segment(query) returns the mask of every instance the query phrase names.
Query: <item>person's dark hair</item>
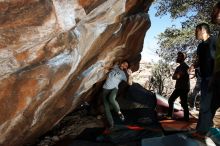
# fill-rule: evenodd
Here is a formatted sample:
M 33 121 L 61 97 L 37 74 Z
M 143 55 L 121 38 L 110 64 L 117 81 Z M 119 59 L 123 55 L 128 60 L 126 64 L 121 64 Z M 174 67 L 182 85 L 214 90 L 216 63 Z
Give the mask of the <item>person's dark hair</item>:
M 178 57 L 179 55 L 183 56 L 184 60 L 188 57 L 187 56 L 186 53 L 178 51 L 180 52 L 177 53 Z
M 128 60 L 123 60 L 119 63 L 122 64 L 126 62 L 128 63 L 128 69 L 130 66 L 130 64 Z
M 205 29 L 208 34 L 210 34 L 210 28 L 208 24 L 206 23 L 201 23 L 197 25 L 196 28 L 196 29 L 200 29 L 201 31 L 202 28 Z

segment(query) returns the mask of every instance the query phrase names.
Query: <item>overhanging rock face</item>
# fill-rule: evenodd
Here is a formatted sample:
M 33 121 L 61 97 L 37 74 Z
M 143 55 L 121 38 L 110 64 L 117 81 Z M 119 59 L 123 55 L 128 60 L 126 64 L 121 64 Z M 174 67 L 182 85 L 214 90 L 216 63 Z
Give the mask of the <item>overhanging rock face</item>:
M 136 67 L 140 57 L 140 53 L 142 50 L 144 37 L 147 30 L 150 26 L 150 21 L 147 12 L 152 0 L 10 0 L 0 1 L 0 146 L 20 146 L 44 133 L 49 130 L 61 120 L 64 116 L 75 108 L 83 100 L 82 96 L 96 83 L 104 79 L 107 70 L 113 63 L 123 59 L 129 59 Z

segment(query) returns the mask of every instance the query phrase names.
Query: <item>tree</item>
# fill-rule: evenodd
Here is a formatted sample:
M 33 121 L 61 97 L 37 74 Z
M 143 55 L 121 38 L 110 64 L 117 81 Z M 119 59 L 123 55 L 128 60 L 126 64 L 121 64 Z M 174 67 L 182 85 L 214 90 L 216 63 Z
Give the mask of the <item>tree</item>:
M 195 39 L 194 33 L 195 31 L 195 26 L 201 22 L 205 22 L 209 24 L 214 35 L 216 32 L 217 28 L 210 24 L 210 14 L 211 14 L 213 6 L 217 3 L 217 0 L 156 0 L 156 7 L 158 11 L 157 10 L 156 16 L 162 16 L 168 14 L 166 13 L 170 13 L 171 17 L 171 19 L 177 19 L 175 18 L 185 17 L 185 21 L 181 22 L 182 27 L 181 28 L 177 28 L 174 26 L 168 28 L 162 33 L 158 36 L 160 47 L 157 51 L 158 55 L 164 59 L 168 62 L 174 61 L 174 57 L 178 51 L 183 51 L 187 53 L 189 57 L 189 62 L 192 58 L 192 54 L 193 55 L 197 47 L 198 42 Z
M 176 57 L 177 52 L 180 51 L 186 52 L 188 56 L 188 61 L 192 61 L 192 57 L 196 49 L 197 44 L 197 40 L 194 39 L 194 34 L 192 31 L 192 29 L 179 29 L 172 27 L 174 28 L 168 28 L 162 33 L 157 37 L 159 37 L 158 42 L 160 44 L 160 48 L 157 50 L 157 54 L 167 62 L 169 63 L 174 61 Z
M 167 84 L 172 82 L 168 81 L 172 79 L 170 79 L 171 75 L 170 70 L 170 65 L 163 61 L 164 60 L 159 60 L 157 64 L 155 64 L 151 72 L 152 76 L 150 76 L 149 83 L 149 88 L 150 90 L 154 90 L 156 92 L 161 95 L 167 95 L 167 94 L 169 90 L 167 90 L 167 87 L 172 87 L 167 85 Z

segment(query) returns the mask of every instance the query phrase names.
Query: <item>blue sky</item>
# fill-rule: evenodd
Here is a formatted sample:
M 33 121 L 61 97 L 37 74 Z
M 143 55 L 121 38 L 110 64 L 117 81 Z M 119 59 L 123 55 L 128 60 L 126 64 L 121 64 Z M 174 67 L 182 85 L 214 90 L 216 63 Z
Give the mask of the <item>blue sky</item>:
M 170 26 L 174 25 L 178 27 L 180 27 L 181 26 L 180 21 L 181 23 L 181 19 L 172 20 L 170 17 L 170 15 L 166 15 L 161 17 L 156 17 L 155 15 L 156 11 L 154 3 L 150 8 L 149 13 L 151 22 L 151 26 L 149 30 L 147 32 L 145 37 L 143 50 L 142 53 L 142 60 L 149 62 L 155 61 L 154 62 L 158 60 L 159 58 L 155 53 L 156 49 L 160 46 L 157 45 L 157 38 L 156 40 L 157 35 L 164 31 L 167 27 L 172 27 Z

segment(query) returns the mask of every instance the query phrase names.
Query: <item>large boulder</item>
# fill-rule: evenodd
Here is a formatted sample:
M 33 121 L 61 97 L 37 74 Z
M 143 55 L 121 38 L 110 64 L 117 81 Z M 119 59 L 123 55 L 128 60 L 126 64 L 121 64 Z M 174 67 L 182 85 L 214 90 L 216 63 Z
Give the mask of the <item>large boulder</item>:
M 133 71 L 138 69 L 138 64 L 140 60 L 140 54 L 142 50 L 144 37 L 147 30 L 150 26 L 150 21 L 147 12 L 153 0 L 4 0 L 0 2 L 0 146 L 20 146 L 40 136 L 57 124 L 63 117 L 78 106 L 83 101 L 93 97 L 89 95 L 94 85 L 104 79 L 107 71 L 114 63 L 126 58 L 133 63 Z

